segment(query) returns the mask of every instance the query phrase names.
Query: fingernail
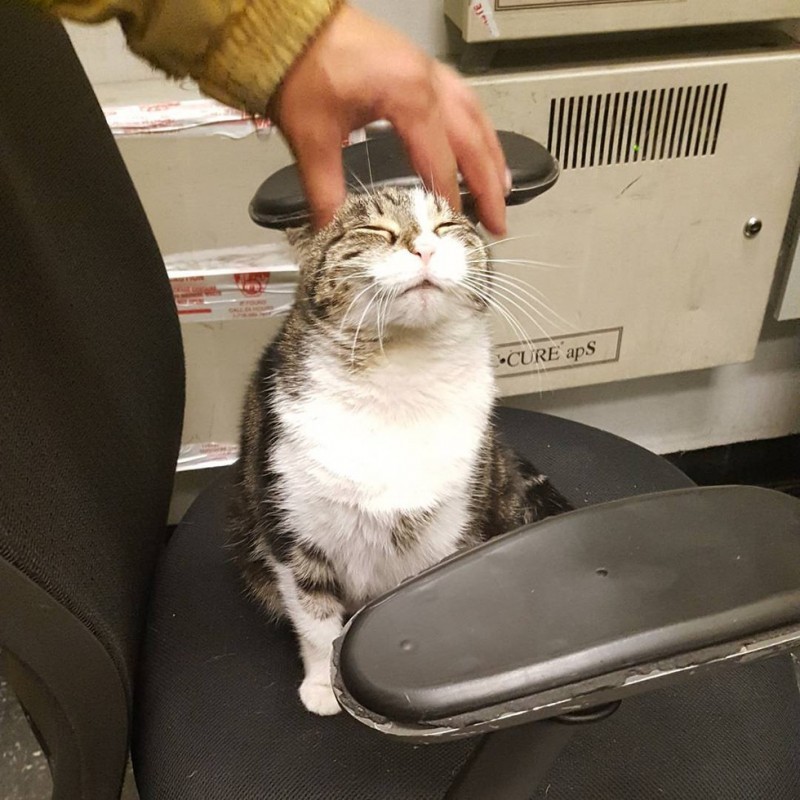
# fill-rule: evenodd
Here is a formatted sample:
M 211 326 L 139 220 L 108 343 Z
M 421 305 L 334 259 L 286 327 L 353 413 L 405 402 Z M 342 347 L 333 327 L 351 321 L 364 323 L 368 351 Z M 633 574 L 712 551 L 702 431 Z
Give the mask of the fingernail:
M 506 167 L 505 174 L 505 190 L 506 196 L 511 193 L 512 188 L 513 184 L 512 176 L 510 170 Z

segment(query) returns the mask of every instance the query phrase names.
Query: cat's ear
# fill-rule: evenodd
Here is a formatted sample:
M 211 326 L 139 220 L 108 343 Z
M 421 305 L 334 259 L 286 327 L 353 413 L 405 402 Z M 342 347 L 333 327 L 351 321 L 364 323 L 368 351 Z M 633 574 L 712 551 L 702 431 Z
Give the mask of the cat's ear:
M 285 233 L 289 243 L 301 256 L 306 246 L 313 237 L 313 233 L 310 223 L 303 226 L 295 228 L 286 228 Z

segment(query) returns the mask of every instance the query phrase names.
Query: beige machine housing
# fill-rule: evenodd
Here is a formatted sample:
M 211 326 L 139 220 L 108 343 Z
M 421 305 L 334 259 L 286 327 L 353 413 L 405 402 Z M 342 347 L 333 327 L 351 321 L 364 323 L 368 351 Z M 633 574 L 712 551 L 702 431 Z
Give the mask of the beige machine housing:
M 786 19 L 800 16 L 797 0 L 483 0 L 445 0 L 444 7 L 448 17 L 460 31 L 465 42 L 471 43 L 498 40 L 530 39 L 615 32 L 716 25 Z

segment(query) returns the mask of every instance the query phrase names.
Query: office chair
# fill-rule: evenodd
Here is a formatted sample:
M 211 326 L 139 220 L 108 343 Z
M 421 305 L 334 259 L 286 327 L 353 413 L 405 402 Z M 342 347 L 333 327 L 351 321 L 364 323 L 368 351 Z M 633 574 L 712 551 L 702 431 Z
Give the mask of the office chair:
M 180 438 L 184 396 L 180 331 L 164 267 L 139 201 L 85 75 L 60 25 L 24 4 L 0 5 L 0 219 L 0 365 L 0 642 L 8 676 L 49 759 L 56 800 L 111 800 L 118 797 L 130 745 L 142 800 L 370 799 L 468 798 L 793 800 L 800 795 L 800 702 L 788 650 L 800 637 L 800 513 L 795 499 L 756 488 L 698 489 L 667 461 L 615 436 L 556 417 L 505 409 L 496 412 L 507 440 L 550 475 L 579 510 L 507 536 L 425 573 L 356 615 L 337 646 L 336 687 L 346 714 L 324 719 L 305 712 L 296 697 L 301 670 L 291 630 L 268 623 L 245 597 L 222 536 L 226 474 L 205 489 L 169 539 L 165 521 Z

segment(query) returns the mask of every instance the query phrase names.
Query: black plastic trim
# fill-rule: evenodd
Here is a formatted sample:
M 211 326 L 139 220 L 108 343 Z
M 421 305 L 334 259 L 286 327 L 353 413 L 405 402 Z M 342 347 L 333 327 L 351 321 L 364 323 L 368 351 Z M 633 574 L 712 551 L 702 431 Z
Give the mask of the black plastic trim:
M 400 139 L 393 133 L 386 134 L 346 147 L 342 151 L 349 192 L 358 194 L 391 186 L 406 188 L 422 186 L 422 181 L 411 165 Z M 498 131 L 498 136 L 504 151 L 512 180 L 512 189 L 506 200 L 508 206 L 523 204 L 545 192 L 555 184 L 560 174 L 559 164 L 542 144 L 520 134 L 506 131 Z M 297 166 L 292 164 L 277 171 L 263 182 L 252 199 L 249 210 L 252 220 L 260 226 L 280 230 L 305 225 L 309 220 L 309 209 Z M 472 197 L 463 181 L 460 188 L 464 208 L 468 210 L 472 204 Z
M 630 498 L 576 511 L 506 535 L 423 573 L 355 615 L 340 645 L 338 680 L 347 704 L 383 718 L 412 725 L 484 719 L 486 708 L 525 700 L 522 708 L 570 700 L 561 690 L 581 684 L 583 693 L 627 682 L 638 673 L 679 671 L 710 647 L 709 659 L 729 657 L 732 644 L 747 653 L 747 643 L 769 637 L 775 630 L 800 628 L 800 502 L 786 495 L 753 487 L 690 488 Z M 602 700 L 619 699 L 620 693 Z

